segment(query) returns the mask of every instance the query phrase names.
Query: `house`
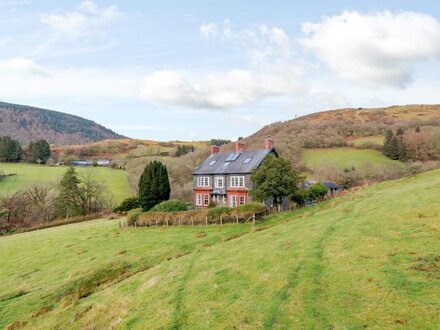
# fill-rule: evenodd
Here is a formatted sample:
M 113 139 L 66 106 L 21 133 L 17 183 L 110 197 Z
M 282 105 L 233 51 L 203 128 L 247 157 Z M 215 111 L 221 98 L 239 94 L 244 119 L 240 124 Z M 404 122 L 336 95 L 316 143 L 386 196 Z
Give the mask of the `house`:
M 75 166 L 108 166 L 112 163 L 111 162 L 110 160 L 76 160 L 70 162 L 70 165 Z
M 329 181 L 323 181 L 322 183 L 327 189 L 327 196 L 330 197 L 331 197 L 340 193 L 341 193 L 342 190 L 340 186 L 333 182 Z
M 197 208 L 206 207 L 213 201 L 216 205 L 233 207 L 251 202 L 252 199 L 248 192 L 252 189 L 251 175 L 253 170 L 257 169 L 262 163 L 268 155 L 272 154 L 279 157 L 274 147 L 274 140 L 269 137 L 264 142 L 264 148 L 253 150 L 247 150 L 244 143 L 237 141 L 235 147 L 235 152 L 220 152 L 219 146 L 211 146 L 211 155 L 192 173 L 194 192 L 194 206 Z

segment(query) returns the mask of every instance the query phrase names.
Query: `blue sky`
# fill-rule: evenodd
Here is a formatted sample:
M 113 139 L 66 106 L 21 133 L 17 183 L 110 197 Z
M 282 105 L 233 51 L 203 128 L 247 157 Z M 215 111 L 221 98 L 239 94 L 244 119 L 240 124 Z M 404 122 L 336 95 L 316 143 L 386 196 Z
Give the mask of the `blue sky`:
M 439 103 L 440 77 L 440 5 L 433 1 L 143 1 L 50 1 L 0 0 L 0 100 L 43 107 L 89 118 L 130 137 L 161 140 L 227 138 L 249 135 L 265 125 L 313 112 L 344 107 L 370 107 L 414 103 Z

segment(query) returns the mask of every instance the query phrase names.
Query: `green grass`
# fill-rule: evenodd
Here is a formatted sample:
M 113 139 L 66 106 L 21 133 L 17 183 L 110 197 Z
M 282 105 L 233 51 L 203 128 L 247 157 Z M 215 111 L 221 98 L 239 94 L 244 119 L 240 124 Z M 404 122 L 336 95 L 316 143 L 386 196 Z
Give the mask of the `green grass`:
M 24 189 L 34 184 L 39 184 L 43 183 L 52 184 L 56 184 L 57 182 L 65 172 L 68 167 L 62 166 L 56 166 L 38 165 L 19 163 L 20 164 L 0 163 L 0 170 L 5 174 L 18 174 L 14 176 L 7 177 L 0 182 L 0 195 L 6 195 L 14 193 L 19 190 Z M 116 201 L 118 202 L 127 197 L 132 195 L 131 189 L 128 182 L 127 176 L 127 172 L 108 168 L 98 167 L 85 168 L 83 167 L 74 167 L 81 176 L 87 173 L 92 173 L 94 178 L 99 182 L 104 184 L 110 193 L 112 193 Z
M 252 230 L 246 225 L 236 225 L 204 227 L 119 229 L 115 221 L 94 221 L 0 238 L 0 329 L 12 323 L 31 329 L 73 328 L 186 329 L 331 329 L 361 329 L 365 328 L 398 329 L 436 329 L 440 319 L 440 170 L 405 179 L 377 184 L 314 207 L 283 214 L 269 219 Z
M 391 160 L 378 151 L 369 149 L 339 148 L 334 148 L 330 149 L 313 149 L 305 150 L 303 153 L 302 159 L 309 168 L 313 168 L 331 165 L 337 166 L 341 168 L 352 168 L 350 167 L 360 168 L 364 167 L 367 163 L 374 165 L 401 164 L 400 162 Z
M 355 145 L 353 146 L 359 146 L 365 143 L 376 144 L 380 146 L 382 146 L 384 142 L 384 136 L 370 136 L 368 137 L 362 137 L 349 141 L 351 142 Z

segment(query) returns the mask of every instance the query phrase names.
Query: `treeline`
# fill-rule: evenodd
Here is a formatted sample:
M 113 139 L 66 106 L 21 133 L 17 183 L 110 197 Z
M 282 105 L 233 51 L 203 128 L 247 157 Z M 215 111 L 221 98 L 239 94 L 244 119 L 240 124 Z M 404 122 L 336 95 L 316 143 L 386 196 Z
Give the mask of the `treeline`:
M 15 228 L 27 227 L 43 223 L 49 223 L 58 219 L 67 219 L 80 216 L 85 216 L 106 210 L 110 210 L 114 207 L 112 196 L 107 194 L 104 186 L 100 183 L 94 180 L 91 173 L 83 176 L 79 176 L 73 167 L 69 167 L 61 179 L 58 184 L 52 186 L 48 185 L 34 185 L 28 188 L 6 196 L 0 197 L 0 230 L 11 230 Z
M 32 141 L 29 144 L 24 150 L 17 139 L 15 140 L 8 136 L 0 137 L 0 162 L 13 162 L 11 163 L 19 162 L 23 160 L 30 163 L 45 164 L 51 156 L 50 146 L 47 141 L 43 139 Z
M 414 129 L 406 129 L 400 128 L 395 132 L 392 130 L 388 130 L 385 135 L 385 140 L 383 148 L 383 154 L 390 158 L 390 159 L 404 161 L 421 161 L 440 160 L 440 128 L 428 127 L 420 127 L 418 126 Z

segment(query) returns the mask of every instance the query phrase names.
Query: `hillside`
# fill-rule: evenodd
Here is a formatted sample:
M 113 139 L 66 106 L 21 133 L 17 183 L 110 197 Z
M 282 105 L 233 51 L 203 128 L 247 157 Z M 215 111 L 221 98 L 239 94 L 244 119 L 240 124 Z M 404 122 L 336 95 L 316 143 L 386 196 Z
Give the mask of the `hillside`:
M 75 328 L 123 328 L 222 329 L 226 328 L 307 329 L 378 328 L 435 329 L 440 321 L 440 170 L 408 178 L 370 186 L 323 204 L 274 217 L 258 225 L 257 230 L 250 230 L 249 225 L 235 225 L 202 227 L 148 228 L 118 229 L 117 221 L 94 221 L 0 238 L 0 328 L 10 325 L 26 329 Z
M 22 105 L 18 105 L 0 102 L 0 129 L 1 135 L 7 135 L 18 140 L 22 143 L 26 144 L 31 140 L 44 138 L 51 144 L 71 145 L 69 144 L 80 144 L 98 141 L 106 139 L 118 139 L 123 137 L 108 129 L 92 121 L 76 116 L 54 111 Z

